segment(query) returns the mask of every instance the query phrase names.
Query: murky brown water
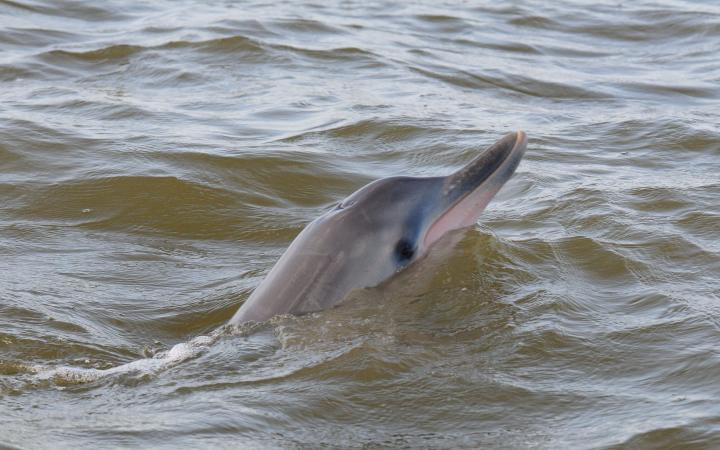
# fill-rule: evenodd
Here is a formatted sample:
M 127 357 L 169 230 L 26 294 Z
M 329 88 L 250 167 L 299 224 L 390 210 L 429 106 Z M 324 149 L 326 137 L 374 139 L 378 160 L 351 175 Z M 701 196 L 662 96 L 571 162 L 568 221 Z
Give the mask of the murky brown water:
M 567 2 L 453 2 L 403 6 L 389 2 L 275 3 L 0 0 L 0 447 L 45 448 L 147 447 L 316 448 L 320 447 L 661 448 L 720 448 L 720 419 L 720 8 L 715 1 Z M 222 327 L 303 226 L 353 190 L 374 179 L 394 174 L 429 175 L 450 173 L 504 133 L 524 128 L 531 139 L 520 169 L 426 289 L 390 298 L 363 298 L 342 308 L 236 332 Z

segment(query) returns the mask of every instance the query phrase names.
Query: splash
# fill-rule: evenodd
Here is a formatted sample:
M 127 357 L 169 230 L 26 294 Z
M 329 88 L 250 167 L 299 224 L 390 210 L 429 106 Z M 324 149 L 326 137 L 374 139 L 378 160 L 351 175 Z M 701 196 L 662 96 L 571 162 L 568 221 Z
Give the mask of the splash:
M 48 381 L 60 384 L 80 384 L 92 382 L 106 378 L 127 375 L 141 376 L 148 375 L 154 375 L 188 360 L 199 356 L 206 351 L 223 336 L 231 334 L 236 334 L 243 331 L 235 327 L 221 327 L 206 335 L 198 336 L 186 342 L 178 343 L 168 350 L 158 353 L 151 357 L 133 361 L 122 365 L 105 369 L 101 369 L 64 366 L 57 367 L 35 366 L 28 369 L 35 374 L 36 381 Z

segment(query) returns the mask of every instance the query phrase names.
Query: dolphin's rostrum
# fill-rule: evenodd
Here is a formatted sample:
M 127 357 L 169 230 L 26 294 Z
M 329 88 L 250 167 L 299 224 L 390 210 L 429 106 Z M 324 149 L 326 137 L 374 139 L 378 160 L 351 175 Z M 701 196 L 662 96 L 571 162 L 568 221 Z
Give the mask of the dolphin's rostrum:
M 266 277 L 229 322 L 235 326 L 250 321 L 260 322 L 281 314 L 300 314 L 324 309 L 337 305 L 354 289 L 376 286 L 425 255 L 434 243 L 449 231 L 472 226 L 492 198 L 515 171 L 525 151 L 527 140 L 525 133 L 519 131 L 507 135 L 458 171 L 443 177 L 390 177 L 372 182 L 352 194 L 332 210 L 312 222 L 299 234 Z

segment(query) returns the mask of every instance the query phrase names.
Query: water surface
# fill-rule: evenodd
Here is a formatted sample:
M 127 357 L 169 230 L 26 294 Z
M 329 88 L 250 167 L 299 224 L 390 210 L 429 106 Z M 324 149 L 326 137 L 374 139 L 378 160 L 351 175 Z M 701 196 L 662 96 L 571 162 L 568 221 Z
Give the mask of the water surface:
M 668 1 L 428 2 L 404 6 L 389 2 L 120 2 L 0 0 L 0 446 L 31 448 L 161 447 L 330 448 L 720 448 L 720 112 L 720 9 L 715 2 Z M 297 318 L 279 318 L 256 328 L 229 331 L 224 325 L 304 225 L 363 184 L 388 175 L 434 175 L 452 172 L 502 135 L 523 128 L 531 139 L 519 170 L 426 288 L 389 298 L 366 296 L 342 308 Z

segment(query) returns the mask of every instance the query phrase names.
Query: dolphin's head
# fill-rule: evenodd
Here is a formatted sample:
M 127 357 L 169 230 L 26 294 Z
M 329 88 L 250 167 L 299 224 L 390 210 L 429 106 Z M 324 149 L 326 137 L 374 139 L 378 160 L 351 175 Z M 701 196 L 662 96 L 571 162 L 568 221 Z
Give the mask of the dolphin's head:
M 372 182 L 352 194 L 330 211 L 312 222 L 293 242 L 272 270 L 230 322 L 237 324 L 250 320 L 261 321 L 278 314 L 300 313 L 324 309 L 340 302 L 354 289 L 376 286 L 427 254 L 435 243 L 448 232 L 473 225 L 489 202 L 514 172 L 524 154 L 527 138 L 522 131 L 507 135 L 458 171 L 443 177 L 391 177 Z
M 445 177 L 395 177 L 382 179 L 369 184 L 352 194 L 326 215 L 318 219 L 314 225 L 341 241 L 329 244 L 334 248 L 347 250 L 379 265 L 389 265 L 398 271 L 423 256 L 436 241 L 449 231 L 470 226 L 475 222 L 493 197 L 514 172 L 524 153 L 527 140 L 526 135 L 520 131 L 506 136 L 461 169 Z

